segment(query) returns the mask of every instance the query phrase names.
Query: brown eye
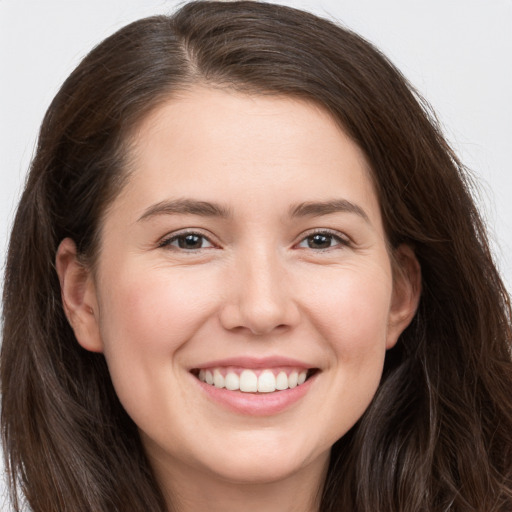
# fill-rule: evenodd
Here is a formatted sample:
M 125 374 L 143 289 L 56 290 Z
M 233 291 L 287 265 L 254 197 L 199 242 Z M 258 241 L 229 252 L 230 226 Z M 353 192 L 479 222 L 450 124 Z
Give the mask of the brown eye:
M 323 250 L 332 248 L 337 247 L 343 247 L 349 244 L 341 237 L 337 235 L 326 232 L 318 232 L 310 235 L 304 238 L 298 245 L 298 247 L 311 249 L 318 250 Z
M 200 234 L 196 233 L 184 233 L 182 234 L 176 235 L 162 242 L 161 247 L 169 247 L 178 249 L 189 250 L 196 250 L 206 248 L 210 248 L 214 245 L 204 236 Z
M 188 235 L 177 237 L 178 247 L 182 249 L 198 249 L 202 247 L 203 243 L 203 237 L 195 234 L 190 234 Z
M 316 234 L 307 238 L 308 247 L 312 249 L 325 249 L 331 247 L 333 240 L 333 236 L 325 234 Z

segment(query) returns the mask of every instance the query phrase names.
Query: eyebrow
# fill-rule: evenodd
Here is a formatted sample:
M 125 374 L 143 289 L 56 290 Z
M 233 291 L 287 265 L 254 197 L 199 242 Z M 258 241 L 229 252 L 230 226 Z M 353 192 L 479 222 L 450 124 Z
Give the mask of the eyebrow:
M 141 221 L 160 215 L 185 214 L 202 216 L 207 217 L 217 217 L 226 218 L 230 216 L 230 212 L 228 208 L 218 204 L 204 201 L 200 201 L 188 199 L 179 199 L 175 200 L 164 200 L 147 208 L 138 220 Z
M 177 199 L 175 200 L 165 200 L 148 207 L 139 218 L 138 222 L 160 215 L 184 214 L 195 215 L 206 217 L 212 217 L 229 218 L 231 215 L 229 208 L 217 203 L 187 199 Z M 337 213 L 348 213 L 355 214 L 359 216 L 368 223 L 370 223 L 368 215 L 361 207 L 356 204 L 344 199 L 337 199 L 333 200 L 318 202 L 305 202 L 294 205 L 290 208 L 289 213 L 290 217 L 294 218 L 299 217 L 314 217 Z
M 290 210 L 290 217 L 314 217 L 337 213 L 351 213 L 359 216 L 368 223 L 370 223 L 368 215 L 361 207 L 356 204 L 344 199 L 337 199 L 321 202 L 306 202 L 293 206 Z

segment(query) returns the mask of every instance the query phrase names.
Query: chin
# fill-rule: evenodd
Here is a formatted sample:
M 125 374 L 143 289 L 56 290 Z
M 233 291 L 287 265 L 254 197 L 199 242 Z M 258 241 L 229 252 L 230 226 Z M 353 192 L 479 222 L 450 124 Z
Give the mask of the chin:
M 210 470 L 223 480 L 238 484 L 267 484 L 284 480 L 303 471 L 307 471 L 310 466 L 320 464 L 328 464 L 330 450 L 319 454 L 309 454 L 299 453 L 284 444 L 280 447 L 276 447 L 270 443 L 266 445 L 255 443 L 251 449 L 232 449 L 226 454 L 222 456 L 215 456 L 215 464 L 209 464 Z

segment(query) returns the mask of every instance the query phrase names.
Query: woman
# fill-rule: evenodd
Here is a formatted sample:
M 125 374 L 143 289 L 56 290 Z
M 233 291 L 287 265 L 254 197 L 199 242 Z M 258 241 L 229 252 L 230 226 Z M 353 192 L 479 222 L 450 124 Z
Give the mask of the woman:
M 257 2 L 200 2 L 187 4 L 172 17 L 147 18 L 122 29 L 92 51 L 62 86 L 43 122 L 37 151 L 14 224 L 5 277 L 2 365 L 2 422 L 14 507 L 19 510 L 16 493 L 21 490 L 33 511 L 228 510 L 381 511 L 510 510 L 512 503 L 511 315 L 509 299 L 489 253 L 484 227 L 469 193 L 466 173 L 397 69 L 360 37 L 305 12 Z

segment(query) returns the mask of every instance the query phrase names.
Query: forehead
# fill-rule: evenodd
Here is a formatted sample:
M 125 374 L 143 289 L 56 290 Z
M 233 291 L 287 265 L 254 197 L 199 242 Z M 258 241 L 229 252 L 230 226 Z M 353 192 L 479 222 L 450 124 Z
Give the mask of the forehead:
M 224 89 L 196 87 L 168 100 L 152 111 L 139 125 L 131 140 L 130 157 L 132 174 L 123 196 L 129 196 L 134 208 L 142 208 L 148 203 L 166 199 L 192 196 L 201 200 L 223 200 L 244 205 L 248 202 L 263 207 L 272 196 L 276 203 L 286 201 L 325 200 L 328 195 L 351 195 L 372 204 L 365 206 L 378 210 L 378 203 L 366 158 L 360 149 L 344 132 L 328 112 L 314 103 L 292 97 L 275 95 L 250 95 Z M 241 192 L 248 190 L 252 192 L 247 198 Z

